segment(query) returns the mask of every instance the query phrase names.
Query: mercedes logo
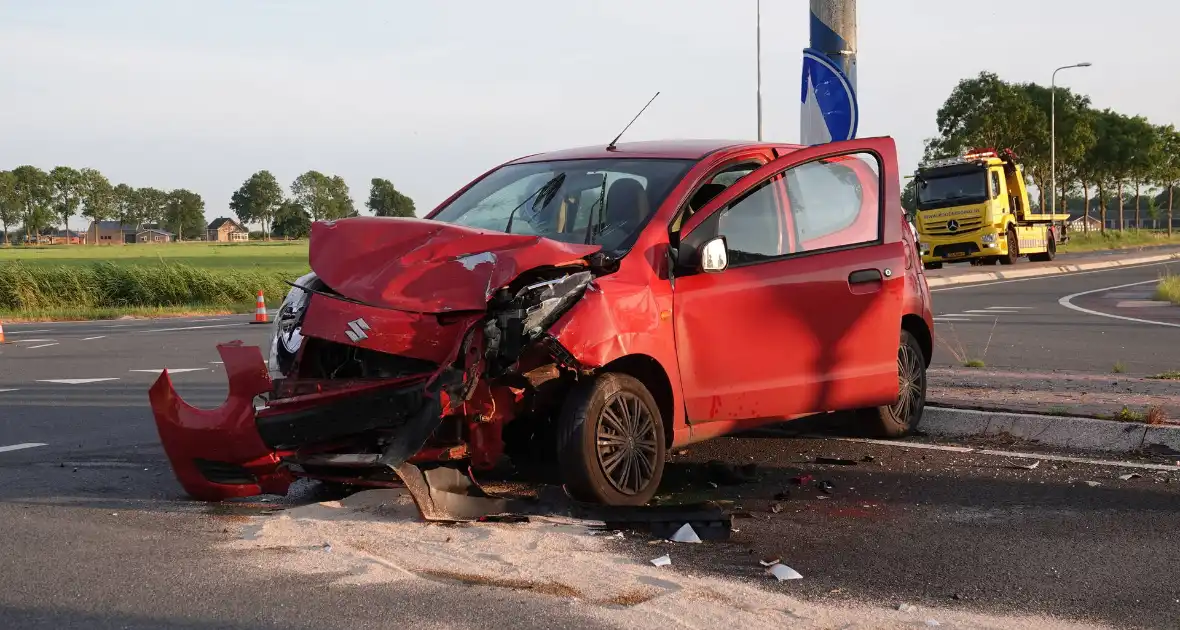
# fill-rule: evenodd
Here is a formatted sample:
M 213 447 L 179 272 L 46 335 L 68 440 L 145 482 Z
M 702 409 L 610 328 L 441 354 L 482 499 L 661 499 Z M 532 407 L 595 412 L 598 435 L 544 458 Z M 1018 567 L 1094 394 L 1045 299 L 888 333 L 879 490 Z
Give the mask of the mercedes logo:
M 948 231 L 952 232 L 956 232 L 959 228 L 959 224 L 957 220 L 951 220 L 947 221 L 946 227 Z

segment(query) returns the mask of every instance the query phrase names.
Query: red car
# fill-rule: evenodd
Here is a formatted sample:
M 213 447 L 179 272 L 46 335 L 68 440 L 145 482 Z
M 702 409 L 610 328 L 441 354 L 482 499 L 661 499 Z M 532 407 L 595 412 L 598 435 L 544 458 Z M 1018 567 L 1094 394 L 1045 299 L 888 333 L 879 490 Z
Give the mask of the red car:
M 160 436 L 182 486 L 195 498 L 214 500 L 285 491 L 296 476 L 361 485 L 386 485 L 398 465 L 447 463 L 490 469 L 505 456 L 555 459 L 568 490 L 579 499 L 613 505 L 643 505 L 657 492 L 668 449 L 745 429 L 830 411 L 857 410 L 883 435 L 900 436 L 914 429 L 921 418 L 934 337 L 928 288 L 902 208 L 895 144 L 886 137 L 809 146 L 716 141 L 643 142 L 562 151 L 516 159 L 479 177 L 422 219 L 363 217 L 314 223 L 310 243 L 311 274 L 296 282 L 278 315 L 269 371 L 260 349 L 236 342 L 219 346 L 229 378 L 229 399 L 216 410 L 197 410 L 179 400 L 165 372 L 149 392 Z

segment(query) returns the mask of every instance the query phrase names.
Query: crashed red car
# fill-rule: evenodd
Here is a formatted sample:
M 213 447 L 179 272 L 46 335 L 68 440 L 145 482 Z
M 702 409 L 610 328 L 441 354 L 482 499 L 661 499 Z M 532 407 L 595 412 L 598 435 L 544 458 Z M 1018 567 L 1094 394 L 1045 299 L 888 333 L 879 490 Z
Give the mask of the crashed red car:
M 929 292 L 901 206 L 895 144 L 886 137 L 813 146 L 713 141 L 642 142 L 555 152 L 518 159 L 491 170 L 446 200 L 425 219 L 363 217 L 314 223 L 310 243 L 311 274 L 295 282 L 276 319 L 269 369 L 260 349 L 236 342 L 219 346 L 229 378 L 229 398 L 218 410 L 196 410 L 180 400 L 164 372 L 149 394 L 164 448 L 184 489 L 207 501 L 286 491 L 294 478 L 307 477 L 359 485 L 389 483 L 399 465 L 444 463 L 488 470 L 505 457 L 554 457 L 569 493 L 588 502 L 640 506 L 656 493 L 668 449 L 752 427 L 826 412 L 856 410 L 882 434 L 899 437 L 914 429 L 922 416 L 933 332 Z

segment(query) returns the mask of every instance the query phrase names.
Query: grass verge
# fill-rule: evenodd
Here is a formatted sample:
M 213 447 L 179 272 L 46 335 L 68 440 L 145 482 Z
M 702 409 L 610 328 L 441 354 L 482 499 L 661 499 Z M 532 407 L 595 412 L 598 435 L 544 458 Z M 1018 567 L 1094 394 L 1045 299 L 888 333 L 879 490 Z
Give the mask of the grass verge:
M 1096 232 L 1085 233 L 1071 230 L 1069 234 L 1069 241 L 1061 246 L 1060 252 L 1078 252 L 1127 249 L 1141 247 L 1172 245 L 1180 245 L 1180 232 L 1175 232 L 1170 239 L 1165 232 L 1146 230 L 1109 230 L 1104 234 Z
M 258 290 L 264 291 L 267 304 L 277 306 L 290 287 L 285 283 L 296 278 L 296 273 L 259 269 L 209 269 L 180 264 L 124 265 L 102 262 L 88 265 L 26 265 L 22 263 L 0 263 L 0 313 L 7 313 L 14 319 L 100 319 L 126 315 L 199 314 L 250 311 Z
M 1180 305 L 1180 275 L 1168 275 L 1161 279 L 1156 291 L 1156 299 L 1163 301 L 1168 301 L 1174 304 Z

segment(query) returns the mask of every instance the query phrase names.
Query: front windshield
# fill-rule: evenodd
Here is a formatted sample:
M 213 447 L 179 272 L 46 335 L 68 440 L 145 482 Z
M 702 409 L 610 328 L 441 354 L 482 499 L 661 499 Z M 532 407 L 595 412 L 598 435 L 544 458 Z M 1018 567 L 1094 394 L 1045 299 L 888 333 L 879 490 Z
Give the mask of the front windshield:
M 986 171 L 980 169 L 975 171 L 943 175 L 927 175 L 916 182 L 917 204 L 920 209 L 928 209 L 982 202 L 988 199 Z
M 639 231 L 692 164 L 691 160 L 642 159 L 592 159 L 513 164 L 502 167 L 478 182 L 432 217 L 439 221 L 477 228 L 540 236 L 567 243 L 592 243 L 601 245 L 604 251 L 618 253 L 630 247 Z

